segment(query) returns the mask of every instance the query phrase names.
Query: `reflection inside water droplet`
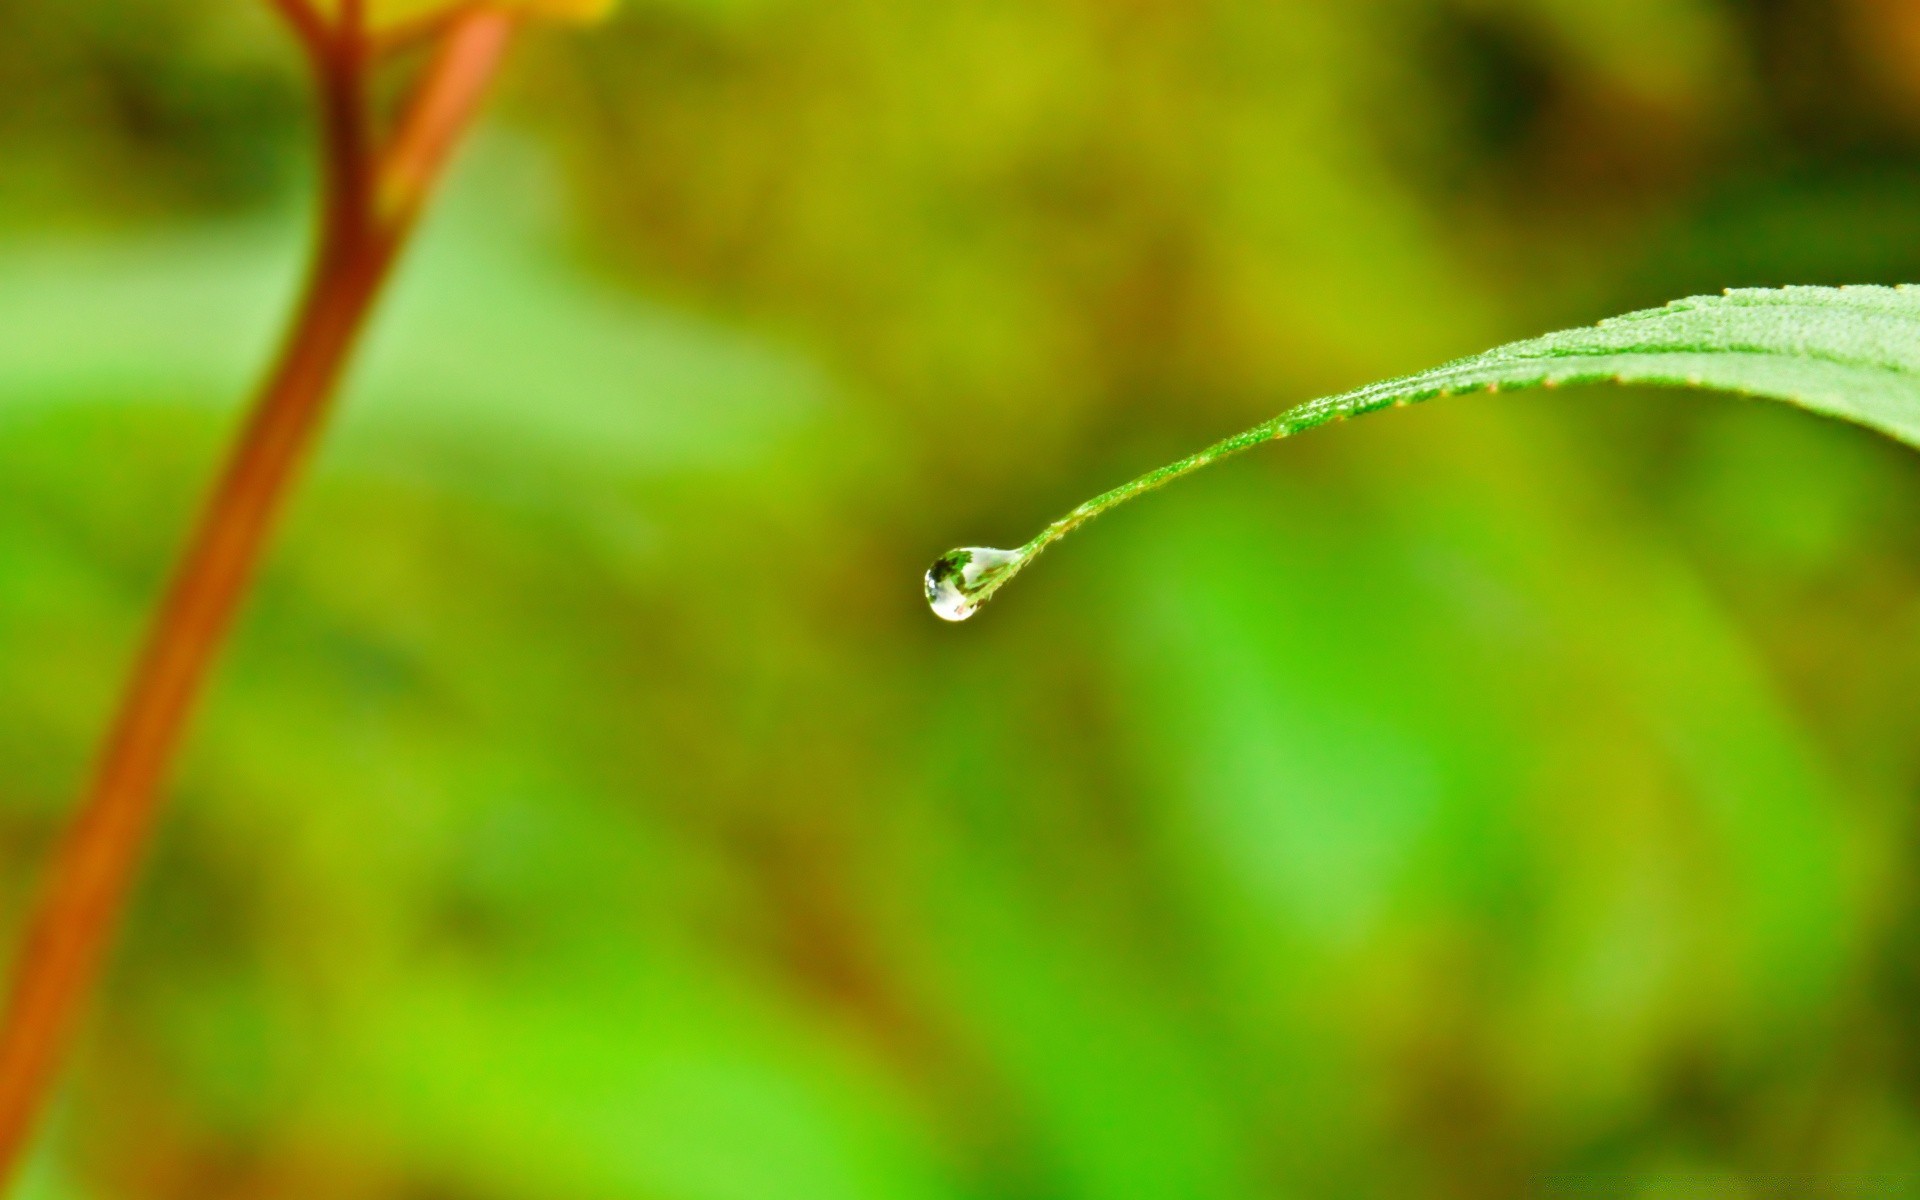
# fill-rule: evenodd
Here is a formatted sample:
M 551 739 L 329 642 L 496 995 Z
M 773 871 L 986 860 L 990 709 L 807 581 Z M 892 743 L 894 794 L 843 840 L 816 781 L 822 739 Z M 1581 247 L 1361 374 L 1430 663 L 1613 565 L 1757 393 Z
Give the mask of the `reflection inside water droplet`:
M 986 547 L 968 547 L 951 551 L 934 563 L 925 575 L 925 591 L 929 605 L 937 616 L 951 622 L 964 621 L 973 615 L 997 582 L 1024 559 L 1022 553 Z

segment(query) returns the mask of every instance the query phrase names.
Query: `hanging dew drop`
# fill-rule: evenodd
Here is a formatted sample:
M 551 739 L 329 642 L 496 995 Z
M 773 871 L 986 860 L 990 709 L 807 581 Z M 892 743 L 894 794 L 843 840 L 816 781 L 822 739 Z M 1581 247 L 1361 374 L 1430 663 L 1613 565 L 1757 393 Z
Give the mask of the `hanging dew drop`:
M 935 614 L 945 621 L 958 622 L 970 618 L 1004 579 L 1024 561 L 1025 555 L 1019 552 L 982 547 L 968 547 L 951 551 L 934 563 L 925 575 L 925 591 L 928 602 Z

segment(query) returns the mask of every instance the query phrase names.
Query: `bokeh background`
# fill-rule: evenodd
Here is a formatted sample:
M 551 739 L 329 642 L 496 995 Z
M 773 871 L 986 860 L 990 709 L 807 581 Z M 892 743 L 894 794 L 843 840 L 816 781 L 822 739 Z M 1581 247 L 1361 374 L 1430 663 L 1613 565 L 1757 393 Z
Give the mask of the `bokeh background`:
M 1100 522 L 959 628 L 926 613 L 917 575 L 952 544 L 1013 544 L 1085 496 L 1303 399 L 1518 337 L 1721 286 L 1920 280 L 1920 8 L 1900 0 L 631 0 L 603 27 L 531 34 L 396 286 L 203 717 L 115 965 L 20 1200 L 310 1198 L 329 1200 L 1010 1200 L 1716 1194 L 1920 1195 L 1920 459 L 1867 433 L 1750 401 L 1602 390 L 1462 399 L 1321 431 L 1211 472 Z M 0 0 L 0 944 L 10 944 L 175 547 L 289 300 L 307 240 L 311 132 L 298 56 L 253 0 Z

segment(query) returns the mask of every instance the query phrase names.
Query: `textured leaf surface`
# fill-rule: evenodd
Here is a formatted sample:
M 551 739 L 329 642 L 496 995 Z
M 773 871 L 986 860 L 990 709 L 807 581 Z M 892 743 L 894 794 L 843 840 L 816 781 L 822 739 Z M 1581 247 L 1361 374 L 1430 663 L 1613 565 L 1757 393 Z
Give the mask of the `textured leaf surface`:
M 1254 432 L 1281 436 L 1336 418 L 1456 391 L 1611 381 L 1706 388 L 1777 399 L 1868 426 L 1911 445 L 1920 446 L 1920 290 L 1905 285 L 1731 290 L 1721 296 L 1694 297 L 1575 329 L 1512 344 L 1427 371 L 1302 405 Z
M 940 610 L 944 578 L 950 619 L 964 619 L 1049 545 L 1112 507 L 1241 451 L 1333 421 L 1453 393 L 1602 382 L 1702 388 L 1775 399 L 1871 428 L 1920 448 L 1920 288 L 1901 285 L 1730 290 L 1719 296 L 1693 297 L 1575 329 L 1518 342 L 1434 368 L 1302 404 L 1263 424 L 1096 497 L 1054 522 L 1017 552 L 954 551 L 937 563 L 928 580 L 929 596 Z

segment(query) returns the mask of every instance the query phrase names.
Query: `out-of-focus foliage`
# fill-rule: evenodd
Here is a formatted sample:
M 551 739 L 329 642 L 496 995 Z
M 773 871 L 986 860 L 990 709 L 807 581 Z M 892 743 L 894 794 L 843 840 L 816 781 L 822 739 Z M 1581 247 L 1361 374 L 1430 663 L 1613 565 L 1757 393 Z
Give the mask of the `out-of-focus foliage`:
M 27 1197 L 641 1198 L 1491 1196 L 1523 1194 L 1544 1173 L 1907 1175 L 1920 1167 L 1920 908 L 1920 465 L 1873 435 L 1771 407 L 1672 395 L 1475 397 L 1275 448 L 1104 523 L 967 628 L 927 616 L 916 575 L 946 545 L 1011 540 L 1079 497 L 1294 401 L 1538 331 L 1720 286 L 1906 280 L 1920 274 L 1920 111 L 1907 6 L 1868 0 L 1580 5 L 1549 0 L 1039 0 L 1035 2 L 638 0 L 589 33 L 537 33 L 521 49 L 493 131 L 457 175 L 407 266 L 197 732 L 155 861 Z M 297 276 L 307 124 L 295 56 L 264 11 L 185 0 L 1 3 L 0 277 L 0 916 L 10 930 L 78 785 L 145 612 Z
M 473 7 L 473 0 L 365 0 L 363 11 L 367 26 L 374 31 L 436 21 L 458 10 Z M 612 9 L 615 0 L 490 0 L 494 5 L 534 18 L 568 21 L 590 21 L 602 18 Z M 330 17 L 337 15 L 341 8 L 340 0 L 315 0 L 317 9 Z

